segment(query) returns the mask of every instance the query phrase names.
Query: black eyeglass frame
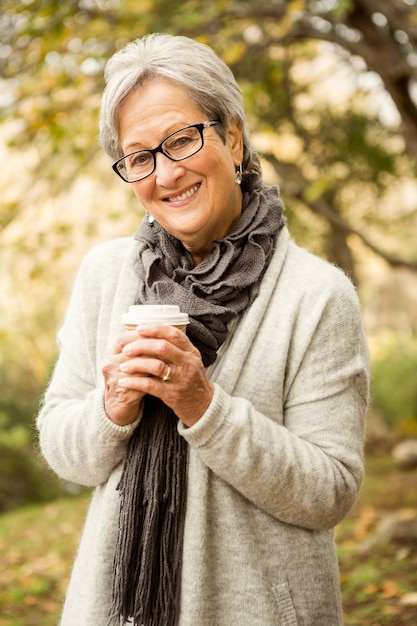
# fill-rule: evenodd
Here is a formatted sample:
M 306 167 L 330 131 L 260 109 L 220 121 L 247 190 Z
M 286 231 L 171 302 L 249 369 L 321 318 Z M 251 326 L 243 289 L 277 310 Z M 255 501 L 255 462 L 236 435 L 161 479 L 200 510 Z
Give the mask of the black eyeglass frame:
M 141 150 L 130 153 L 117 160 L 112 166 L 113 171 L 125 182 L 132 183 L 143 180 L 153 174 L 156 168 L 156 154 L 160 152 L 161 153 L 172 161 L 177 162 L 184 160 L 198 153 L 204 147 L 204 138 L 203 133 L 204 129 L 221 123 L 219 120 L 213 120 L 187 126 L 174 132 L 169 135 L 154 149 Z M 196 128 L 199 132 L 201 139 L 201 146 L 194 152 L 184 157 L 178 158 L 174 158 L 164 151 L 163 145 L 174 135 L 191 128 Z M 153 160 L 153 168 L 149 173 L 142 177 L 132 180 L 127 180 L 118 169 L 118 165 L 127 158 L 143 152 L 152 154 Z

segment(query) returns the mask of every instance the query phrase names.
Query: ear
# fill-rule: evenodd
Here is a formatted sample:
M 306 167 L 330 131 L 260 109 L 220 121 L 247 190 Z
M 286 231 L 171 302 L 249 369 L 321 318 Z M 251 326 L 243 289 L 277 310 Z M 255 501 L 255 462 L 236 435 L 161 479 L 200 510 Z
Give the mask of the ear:
M 231 121 L 229 125 L 226 132 L 226 142 L 231 152 L 235 166 L 237 166 L 241 164 L 243 160 L 243 138 L 241 129 L 241 125 L 239 122 L 235 122 Z

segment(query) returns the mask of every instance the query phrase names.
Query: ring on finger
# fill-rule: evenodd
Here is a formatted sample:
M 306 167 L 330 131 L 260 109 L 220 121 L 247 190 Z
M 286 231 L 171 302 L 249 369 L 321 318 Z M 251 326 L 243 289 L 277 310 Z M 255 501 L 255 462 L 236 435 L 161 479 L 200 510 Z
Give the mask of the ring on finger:
M 165 382 L 170 382 L 171 370 L 170 366 L 166 366 L 168 367 L 166 374 L 163 376 L 162 381 Z

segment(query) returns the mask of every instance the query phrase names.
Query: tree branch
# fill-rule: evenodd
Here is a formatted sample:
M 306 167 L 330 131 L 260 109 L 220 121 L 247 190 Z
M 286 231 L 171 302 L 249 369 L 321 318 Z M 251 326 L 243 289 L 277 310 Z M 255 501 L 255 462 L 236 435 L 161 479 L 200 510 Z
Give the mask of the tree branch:
M 402 267 L 413 271 L 417 271 L 417 262 L 409 261 L 390 254 L 384 251 L 369 240 L 363 233 L 353 226 L 339 214 L 328 205 L 323 197 L 313 202 L 307 202 L 302 192 L 297 194 L 297 198 L 301 200 L 315 213 L 321 216 L 347 234 L 353 234 L 360 238 L 364 245 L 386 261 L 391 266 L 397 268 Z
M 281 162 L 273 154 L 263 154 L 263 158 L 271 164 L 279 177 L 286 181 L 286 192 L 301 202 L 310 210 L 324 219 L 331 225 L 348 235 L 352 234 L 357 236 L 367 248 L 386 261 L 391 267 L 396 268 L 402 267 L 417 272 L 417 262 L 404 259 L 386 252 L 376 245 L 365 235 L 357 228 L 353 226 L 329 205 L 324 196 L 322 196 L 314 201 L 307 199 L 304 191 L 308 185 L 297 167 Z

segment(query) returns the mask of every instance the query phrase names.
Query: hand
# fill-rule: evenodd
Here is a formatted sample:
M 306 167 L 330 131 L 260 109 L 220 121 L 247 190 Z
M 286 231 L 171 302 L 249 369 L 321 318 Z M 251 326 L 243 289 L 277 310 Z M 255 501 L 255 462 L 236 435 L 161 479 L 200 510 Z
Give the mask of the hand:
M 207 409 L 212 399 L 214 391 L 213 386 L 208 378 L 199 352 L 183 332 L 172 326 L 157 324 L 148 324 L 121 336 L 118 342 L 121 352 L 115 355 L 119 371 L 117 376 L 116 395 L 118 399 L 117 405 L 126 398 L 127 405 L 132 401 L 140 402 L 146 393 L 159 398 L 170 407 L 181 421 L 188 426 L 195 424 L 202 416 Z M 130 413 L 127 407 L 126 415 Z
M 105 395 L 104 399 L 105 409 L 108 416 L 112 421 L 119 425 L 126 425 L 134 421 L 138 416 L 140 404 L 145 394 L 121 385 L 120 380 L 125 376 L 120 369 L 121 364 L 127 361 L 128 357 L 123 354 L 122 350 L 128 343 L 137 339 L 138 335 L 136 331 L 129 331 L 120 336 L 104 364 L 102 370 L 105 382 Z

